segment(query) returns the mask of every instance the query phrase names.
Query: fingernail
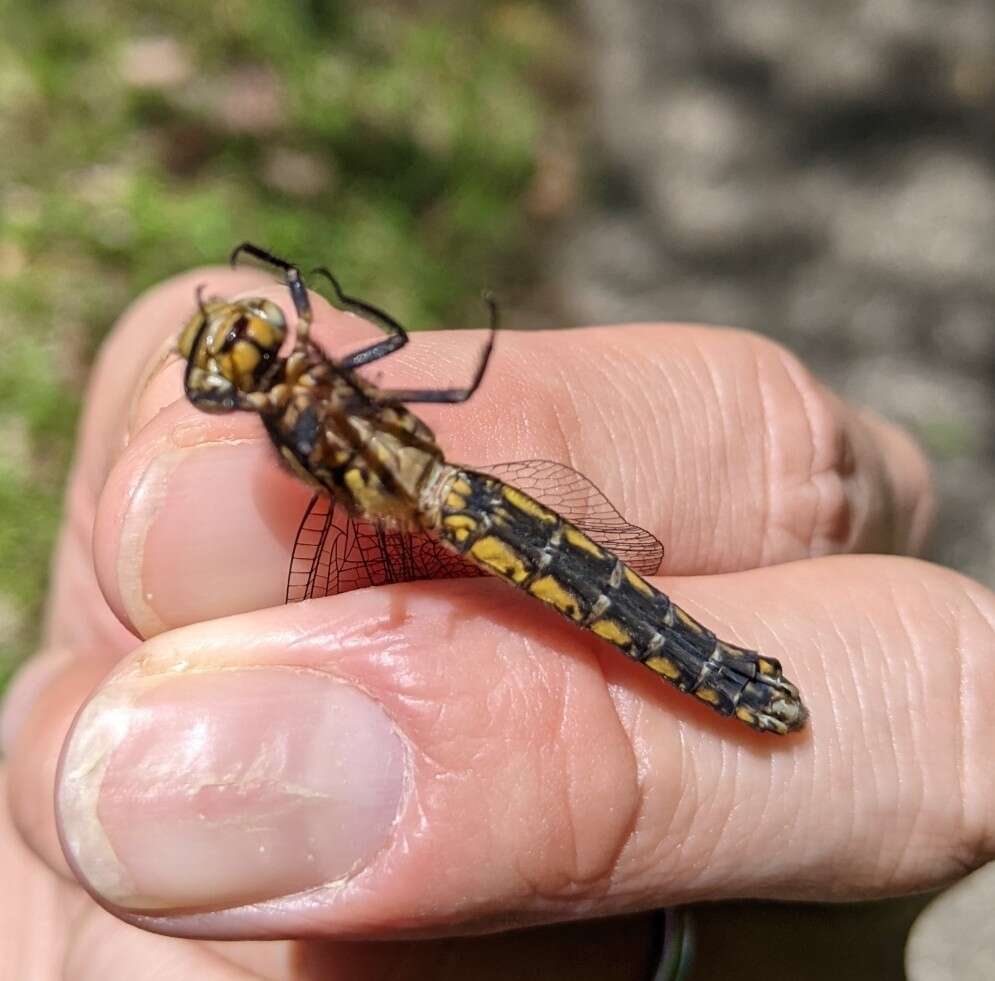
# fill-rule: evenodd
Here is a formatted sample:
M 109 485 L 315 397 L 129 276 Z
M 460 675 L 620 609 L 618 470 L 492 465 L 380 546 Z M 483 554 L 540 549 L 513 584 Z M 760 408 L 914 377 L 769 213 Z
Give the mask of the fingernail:
M 146 638 L 169 628 L 284 603 L 288 560 L 309 492 L 274 464 L 272 449 L 265 440 L 201 443 L 163 452 L 151 458 L 130 494 L 122 497 L 126 508 L 112 534 L 97 536 L 98 549 L 115 540 L 112 575 L 129 623 Z
M 58 815 L 64 850 L 82 879 L 110 902 L 131 910 L 224 908 L 286 896 L 355 874 L 386 844 L 404 791 L 402 742 L 383 709 L 366 694 L 316 671 L 267 667 L 157 676 L 124 676 L 108 684 L 83 710 L 65 748 L 57 794 Z

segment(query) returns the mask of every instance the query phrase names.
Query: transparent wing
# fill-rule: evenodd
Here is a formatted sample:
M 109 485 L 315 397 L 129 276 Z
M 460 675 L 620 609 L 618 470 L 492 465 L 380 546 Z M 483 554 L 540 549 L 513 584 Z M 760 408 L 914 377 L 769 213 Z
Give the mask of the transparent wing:
M 379 524 L 352 519 L 345 510 L 327 495 L 319 494 L 312 498 L 299 528 L 292 554 L 286 594 L 287 602 L 341 593 L 368 586 L 406 581 L 479 575 L 476 568 L 428 536 L 388 530 Z
M 353 519 L 327 495 L 316 495 L 311 501 L 301 523 L 293 549 L 286 596 L 288 602 L 339 593 L 363 587 L 403 581 L 478 576 L 481 571 L 428 535 L 391 531 L 377 524 Z M 565 465 L 547 460 L 531 460 L 472 467 L 517 487 L 559 514 L 644 576 L 657 573 L 664 553 L 663 545 L 649 532 L 628 522 L 594 484 L 581 473 Z
M 581 473 L 563 464 L 544 460 L 529 460 L 473 468 L 496 477 L 522 490 L 573 524 L 642 575 L 656 575 L 664 556 L 664 545 L 648 531 L 627 521 L 595 484 Z

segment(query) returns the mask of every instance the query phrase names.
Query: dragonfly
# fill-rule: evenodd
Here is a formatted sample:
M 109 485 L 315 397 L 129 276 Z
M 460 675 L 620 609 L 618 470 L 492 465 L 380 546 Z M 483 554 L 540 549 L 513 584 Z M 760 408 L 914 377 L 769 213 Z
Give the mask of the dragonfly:
M 328 282 L 337 305 L 374 323 L 384 336 L 346 356 L 333 358 L 309 336 L 314 314 L 301 268 L 247 241 L 232 252 L 232 265 L 246 258 L 278 271 L 288 289 L 296 317 L 288 353 L 282 354 L 291 329 L 281 307 L 267 298 L 206 298 L 199 288 L 196 309 L 179 336 L 176 347 L 185 361 L 184 394 L 197 409 L 213 413 L 241 411 L 257 413 L 284 465 L 316 492 L 301 522 L 293 549 L 287 587 L 288 602 L 392 582 L 480 574 L 498 577 L 598 637 L 687 694 L 754 729 L 782 735 L 802 728 L 808 716 L 796 686 L 785 678 L 778 660 L 720 639 L 647 580 L 660 566 L 664 548 L 650 532 L 628 522 L 585 475 L 554 461 L 531 460 L 473 468 L 448 462 L 430 429 L 408 405 L 465 403 L 480 386 L 491 358 L 498 326 L 498 308 L 492 296 L 485 294 L 491 324 L 471 381 L 464 388 L 392 389 L 377 386 L 358 370 L 403 348 L 409 333 L 396 319 L 373 304 L 346 294 L 331 271 L 321 266 L 308 275 Z

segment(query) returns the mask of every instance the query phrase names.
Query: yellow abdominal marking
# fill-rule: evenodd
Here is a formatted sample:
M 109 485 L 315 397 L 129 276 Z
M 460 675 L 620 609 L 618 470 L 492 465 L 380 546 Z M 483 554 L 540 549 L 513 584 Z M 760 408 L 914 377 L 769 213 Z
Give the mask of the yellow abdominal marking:
M 467 515 L 452 515 L 444 518 L 443 522 L 445 526 L 452 530 L 452 534 L 456 541 L 461 543 L 466 541 L 472 531 L 476 529 L 477 525 L 476 520 Z
M 632 640 L 631 635 L 621 627 L 617 621 L 608 619 L 600 619 L 591 624 L 590 628 L 594 633 L 613 644 L 624 648 L 630 644 Z
M 452 483 L 450 490 L 465 497 L 471 493 L 472 489 L 469 483 L 461 478 L 459 478 Z
M 760 657 L 757 662 L 758 669 L 761 674 L 767 676 L 777 676 L 779 672 L 774 664 L 766 658 Z
M 698 698 L 708 703 L 713 705 L 717 704 L 719 700 L 719 696 L 715 689 L 707 687 L 703 687 L 696 690 L 694 693 Z
M 659 674 L 672 680 L 677 680 L 680 676 L 680 671 L 677 666 L 670 658 L 658 655 L 649 658 L 644 662 L 647 666 Z
M 626 566 L 624 570 L 624 576 L 631 586 L 647 598 L 652 598 L 654 594 L 652 589 L 649 584 L 636 573 Z
M 555 523 L 557 519 L 556 515 L 543 507 L 523 493 L 512 486 L 504 485 L 502 489 L 503 496 L 511 505 L 520 511 L 545 523 Z
M 577 599 L 552 576 L 545 576 L 532 583 L 529 587 L 529 592 L 542 601 L 554 607 L 574 620 L 581 620 L 581 612 Z
M 447 516 L 443 519 L 443 523 L 450 528 L 471 531 L 477 527 L 477 522 L 472 516 L 459 514 Z
M 470 549 L 470 554 L 479 562 L 516 583 L 520 583 L 526 579 L 529 573 L 521 559 L 510 546 L 494 536 L 485 536 L 473 544 Z
M 445 500 L 446 506 L 454 510 L 461 510 L 465 508 L 467 503 L 466 498 L 452 491 L 447 496 Z
M 604 552 L 590 539 L 576 528 L 566 525 L 564 528 L 564 537 L 568 543 L 587 552 L 596 558 L 600 559 L 604 557 Z
M 736 707 L 735 714 L 737 718 L 749 725 L 755 724 L 756 718 L 755 713 L 744 707 Z

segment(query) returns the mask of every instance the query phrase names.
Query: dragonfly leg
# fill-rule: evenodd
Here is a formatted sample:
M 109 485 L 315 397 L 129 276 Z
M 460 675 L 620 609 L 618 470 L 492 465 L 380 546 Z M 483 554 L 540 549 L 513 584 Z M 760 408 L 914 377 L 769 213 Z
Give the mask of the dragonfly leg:
M 385 397 L 399 402 L 414 403 L 434 403 L 457 404 L 467 401 L 481 384 L 493 350 L 496 334 L 498 329 L 499 313 L 497 304 L 493 296 L 488 292 L 483 297 L 489 311 L 489 331 L 474 375 L 469 386 L 462 388 L 438 389 L 411 389 L 387 390 L 383 393 Z
M 327 279 L 331 285 L 339 306 L 346 310 L 354 312 L 365 318 L 371 319 L 387 333 L 388 337 L 341 359 L 341 365 L 348 370 L 376 361 L 398 350 L 406 344 L 409 338 L 406 330 L 398 321 L 385 311 L 367 302 L 344 293 L 337 279 L 327 267 L 319 267 L 311 270 L 311 275 L 320 275 Z
M 263 263 L 275 267 L 283 272 L 298 318 L 296 329 L 297 345 L 302 346 L 307 342 L 313 315 L 305 284 L 298 267 L 248 242 L 244 242 L 233 250 L 229 260 L 233 266 L 237 265 L 242 254 L 250 256 Z

